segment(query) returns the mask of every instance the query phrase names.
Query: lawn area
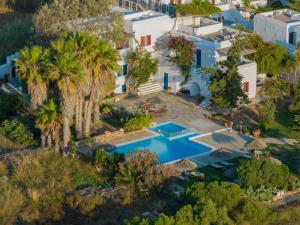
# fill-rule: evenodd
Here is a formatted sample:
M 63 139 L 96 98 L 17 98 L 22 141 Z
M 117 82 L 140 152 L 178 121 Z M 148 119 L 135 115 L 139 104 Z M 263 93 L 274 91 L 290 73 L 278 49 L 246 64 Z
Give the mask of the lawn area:
M 272 156 L 282 161 L 282 163 L 286 164 L 293 173 L 299 174 L 300 164 L 300 145 L 269 145 L 267 150 L 268 150 L 271 152 Z
M 288 105 L 281 102 L 278 106 L 276 115 L 276 119 L 271 126 L 271 129 L 266 132 L 264 132 L 264 136 L 273 137 L 279 137 L 277 138 L 283 137 L 295 139 L 299 139 L 300 137 L 300 132 L 297 132 L 291 129 L 292 121 L 293 123 L 294 114 L 288 111 Z

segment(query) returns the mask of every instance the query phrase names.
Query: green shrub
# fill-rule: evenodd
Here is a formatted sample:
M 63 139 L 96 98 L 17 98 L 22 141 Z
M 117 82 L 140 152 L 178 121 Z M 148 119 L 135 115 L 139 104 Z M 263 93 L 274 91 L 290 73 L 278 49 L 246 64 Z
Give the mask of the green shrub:
M 19 189 L 8 181 L 4 182 L 0 182 L 0 212 L 0 224 L 4 224 L 9 225 L 16 224 L 16 221 L 19 216 L 21 210 L 24 203 L 24 197 L 20 189 Z
M 240 179 L 243 186 L 248 187 L 252 187 L 255 189 L 261 187 L 259 186 L 264 186 L 265 188 L 284 189 L 292 189 L 296 182 L 296 178 L 291 174 L 287 166 L 283 165 L 277 165 L 270 161 L 254 159 L 255 160 L 247 160 L 242 162 L 239 166 L 237 170 L 239 179 Z
M 34 143 L 34 140 L 33 135 L 25 125 L 19 121 L 15 119 L 11 120 L 7 120 L 3 121 L 0 127 L 0 134 L 4 135 L 5 136 L 9 139 L 17 144 L 22 145 L 29 145 Z
M 0 177 L 3 176 L 7 176 L 8 174 L 8 172 L 6 164 L 0 161 Z
M 264 205 L 260 203 L 247 201 L 243 207 L 242 210 L 244 216 L 247 220 L 253 222 L 250 224 L 261 224 L 267 219 L 270 214 L 270 210 Z
M 243 190 L 243 192 L 244 196 L 250 199 L 261 201 L 267 201 L 272 199 L 274 195 L 274 189 L 270 188 L 265 188 L 263 185 L 255 189 L 251 187 L 249 187 Z
M 143 128 L 148 127 L 150 126 L 152 121 L 152 117 L 151 115 L 143 114 L 136 114 L 133 118 L 129 119 L 124 125 L 124 130 L 127 132 L 139 130 Z
M 203 102 L 205 100 L 205 96 L 200 95 L 198 99 L 199 104 Z
M 19 111 L 24 109 L 25 108 L 25 104 L 23 99 L 22 96 L 14 94 L 12 94 L 2 93 L 0 90 L 0 121 L 3 120 L 10 118 L 11 116 L 15 116 Z
M 39 223 L 43 224 L 49 221 L 49 220 L 54 221 L 61 219 L 64 214 L 64 209 L 69 207 L 70 202 L 75 202 L 77 197 L 75 195 L 77 190 L 86 187 L 103 185 L 103 181 L 97 172 L 94 167 L 78 159 L 71 159 L 53 151 L 45 151 L 24 156 L 18 163 L 12 179 L 19 187 L 22 187 L 24 193 L 27 193 L 26 198 L 26 203 L 22 215 L 23 219 L 28 222 L 34 224 Z
M 102 106 L 100 110 L 101 112 L 102 113 L 107 114 L 112 112 L 113 110 L 113 106 L 112 105 L 108 105 L 106 104 Z
M 219 183 L 217 182 L 213 182 L 206 184 L 202 182 L 197 182 L 192 185 L 187 191 L 188 196 L 192 197 L 193 198 L 197 201 L 199 201 L 205 199 L 210 199 L 219 207 L 223 207 L 224 205 L 227 209 L 231 209 L 238 205 L 238 204 L 242 198 L 242 191 L 239 185 L 235 184 L 236 183 L 224 182 Z

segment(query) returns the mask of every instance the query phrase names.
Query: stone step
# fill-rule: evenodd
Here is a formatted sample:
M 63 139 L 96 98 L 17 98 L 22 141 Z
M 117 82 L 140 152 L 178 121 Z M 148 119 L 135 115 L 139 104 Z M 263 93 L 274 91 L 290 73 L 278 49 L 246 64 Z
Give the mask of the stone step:
M 160 84 L 154 81 L 151 81 L 147 83 L 142 85 L 138 88 L 138 94 L 140 95 L 144 95 L 157 92 L 162 91 L 162 88 Z

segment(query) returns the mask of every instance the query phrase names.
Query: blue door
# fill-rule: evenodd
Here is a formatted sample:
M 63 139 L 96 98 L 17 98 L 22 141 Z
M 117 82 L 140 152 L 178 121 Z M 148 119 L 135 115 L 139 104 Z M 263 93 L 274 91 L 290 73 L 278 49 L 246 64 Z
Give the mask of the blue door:
M 164 73 L 164 90 L 168 90 L 168 73 Z
M 126 91 L 126 84 L 123 84 L 121 87 L 122 92 L 125 93 Z
M 196 67 L 201 67 L 201 50 L 199 49 L 197 49 L 196 54 Z

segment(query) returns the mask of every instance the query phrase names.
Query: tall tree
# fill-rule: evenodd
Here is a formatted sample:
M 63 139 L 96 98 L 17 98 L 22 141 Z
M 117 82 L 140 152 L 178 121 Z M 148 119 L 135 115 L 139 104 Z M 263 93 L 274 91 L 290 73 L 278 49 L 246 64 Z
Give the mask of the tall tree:
M 227 108 L 231 111 L 235 108 L 240 104 L 248 102 L 248 96 L 244 92 L 242 86 L 242 78 L 238 71 L 238 66 L 240 63 L 240 56 L 242 48 L 241 43 L 242 42 L 236 41 L 233 45 L 231 49 L 229 50 L 226 65 L 227 68 L 225 72 L 222 70 L 212 71 L 211 84 L 209 87 L 212 93 L 212 101 L 216 104 L 225 109 Z
M 66 51 L 66 42 L 62 39 L 60 39 L 51 43 L 51 47 L 52 53 L 51 62 L 49 65 L 49 74 L 53 80 L 57 81 L 57 86 L 60 94 L 61 102 L 61 108 L 63 119 L 63 147 L 67 147 L 70 141 L 70 122 L 74 114 L 75 102 L 76 100 L 77 88 L 81 81 L 82 82 L 84 78 L 83 69 L 81 62 L 76 58 L 74 53 Z
M 42 145 L 46 146 L 45 139 L 47 139 L 47 147 L 51 148 L 52 147 L 52 143 L 54 140 L 55 146 L 55 150 L 58 151 L 59 149 L 60 136 L 61 126 L 61 116 L 58 108 L 54 101 L 52 99 L 46 104 L 44 104 L 42 108 L 38 111 L 37 116 L 36 124 L 39 129 L 41 129 L 42 133 Z
M 20 75 L 21 79 L 23 79 L 27 82 L 29 95 L 30 95 L 30 103 L 33 108 L 36 109 L 42 105 L 47 98 L 47 81 L 48 79 L 46 71 L 46 67 L 47 61 L 49 57 L 49 52 L 41 47 L 37 46 L 33 46 L 31 49 L 26 47 L 20 51 L 20 57 L 16 61 L 17 68 Z
M 129 52 L 126 59 L 129 68 L 127 80 L 128 88 L 129 92 L 136 94 L 137 90 L 140 85 L 148 82 L 151 76 L 152 75 L 153 75 L 157 72 L 158 66 L 158 60 L 153 58 L 151 54 L 151 53 L 139 48 L 136 48 L 136 49 Z

